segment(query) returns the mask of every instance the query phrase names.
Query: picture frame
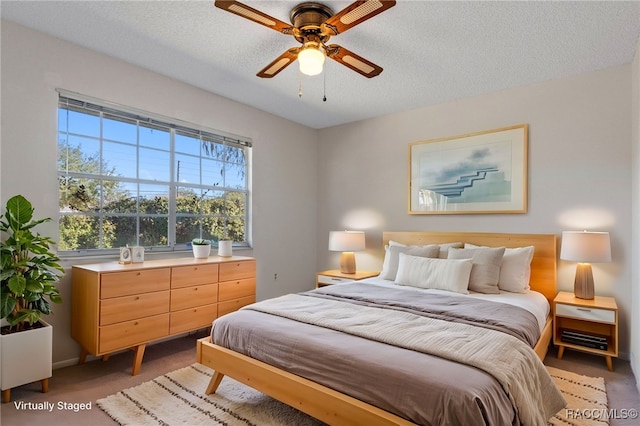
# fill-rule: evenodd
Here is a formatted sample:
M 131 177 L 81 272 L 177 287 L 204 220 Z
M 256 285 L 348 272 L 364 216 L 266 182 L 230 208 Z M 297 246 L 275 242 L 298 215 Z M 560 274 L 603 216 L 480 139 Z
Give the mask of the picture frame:
M 118 250 L 120 250 L 119 261 L 120 264 L 131 264 L 132 262 L 132 255 L 131 251 L 129 247 L 122 247 Z
M 135 247 L 131 247 L 132 263 L 142 263 L 144 262 L 144 258 L 145 248 L 142 246 L 133 246 Z
M 408 214 L 458 214 L 527 213 L 527 194 L 528 124 L 512 126 L 457 136 L 409 143 Z

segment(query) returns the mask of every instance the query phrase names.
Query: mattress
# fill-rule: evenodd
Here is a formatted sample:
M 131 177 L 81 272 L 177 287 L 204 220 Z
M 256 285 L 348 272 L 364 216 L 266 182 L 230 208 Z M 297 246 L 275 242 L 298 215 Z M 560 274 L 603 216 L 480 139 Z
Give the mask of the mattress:
M 437 356 L 377 341 L 340 331 L 250 309 L 243 309 L 217 319 L 212 326 L 212 342 L 316 382 L 405 418 L 417 424 L 434 425 L 454 424 L 475 425 L 500 425 L 519 424 L 518 414 L 502 385 L 492 375 L 481 369 Z M 545 318 L 549 303 L 536 303 L 537 296 L 524 295 L 490 295 L 502 303 L 514 306 L 511 312 L 521 312 L 516 316 L 540 327 L 538 317 Z M 411 299 L 429 298 L 429 293 L 451 293 L 434 290 L 420 290 L 404 289 Z M 381 287 L 396 287 L 383 280 L 371 279 L 366 284 Z M 471 294 L 457 297 L 487 299 L 486 295 Z M 490 305 L 494 301 L 485 301 Z
M 460 294 L 460 296 L 469 297 L 512 305 L 520 307 L 528 311 L 534 315 L 538 323 L 541 333 L 550 314 L 550 305 L 545 296 L 535 291 L 529 290 L 524 293 L 514 293 L 501 290 L 499 294 L 487 294 L 470 291 L 469 294 Z M 379 277 L 371 277 L 357 282 L 386 287 L 398 288 L 393 281 L 386 280 Z M 414 291 L 420 293 L 449 294 L 451 293 L 444 290 L 432 289 L 424 289 L 405 286 L 401 287 L 407 291 Z

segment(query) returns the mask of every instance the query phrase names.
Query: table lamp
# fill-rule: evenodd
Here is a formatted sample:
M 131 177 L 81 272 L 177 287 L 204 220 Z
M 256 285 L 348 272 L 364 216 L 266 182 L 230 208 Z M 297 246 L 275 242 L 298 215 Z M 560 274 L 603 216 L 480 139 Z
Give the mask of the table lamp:
M 610 262 L 611 260 L 610 238 L 608 232 L 566 231 L 562 232 L 562 243 L 560 259 L 579 262 L 576 268 L 576 272 L 574 284 L 574 293 L 577 298 L 586 299 L 594 299 L 594 284 L 591 263 Z
M 356 272 L 355 251 L 365 250 L 365 234 L 361 231 L 331 231 L 329 238 L 329 250 L 342 252 L 340 259 L 340 270 L 342 273 L 353 274 Z

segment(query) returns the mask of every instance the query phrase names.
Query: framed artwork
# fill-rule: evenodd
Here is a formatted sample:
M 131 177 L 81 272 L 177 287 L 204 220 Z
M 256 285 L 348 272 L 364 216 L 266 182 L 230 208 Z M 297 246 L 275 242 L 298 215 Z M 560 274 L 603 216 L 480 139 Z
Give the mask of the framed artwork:
M 528 124 L 515 126 L 452 137 L 409 143 L 409 195 L 408 206 L 409 214 L 466 214 L 489 213 L 527 213 L 527 174 Z
M 119 262 L 121 264 L 128 264 L 132 263 L 132 258 L 131 251 L 129 247 L 121 247 L 120 249 Z
M 144 262 L 144 254 L 145 250 L 144 247 L 140 246 L 133 246 L 135 247 L 131 247 L 132 263 L 140 263 Z

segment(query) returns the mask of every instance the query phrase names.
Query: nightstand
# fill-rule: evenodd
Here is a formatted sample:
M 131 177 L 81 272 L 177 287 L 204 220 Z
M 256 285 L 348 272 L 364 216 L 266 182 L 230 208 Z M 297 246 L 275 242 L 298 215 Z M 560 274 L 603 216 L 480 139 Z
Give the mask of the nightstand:
M 560 292 L 553 301 L 554 323 L 554 344 L 558 346 L 557 358 L 561 359 L 566 348 L 577 350 L 598 355 L 605 357 L 609 371 L 613 371 L 612 357 L 618 357 L 618 310 L 615 298 L 598 296 L 591 300 L 576 298 L 572 292 Z
M 367 271 L 357 271 L 352 274 L 343 273 L 339 270 L 328 270 L 326 271 L 318 272 L 316 278 L 316 288 L 324 286 L 345 283 L 352 282 L 379 275 L 379 272 Z

